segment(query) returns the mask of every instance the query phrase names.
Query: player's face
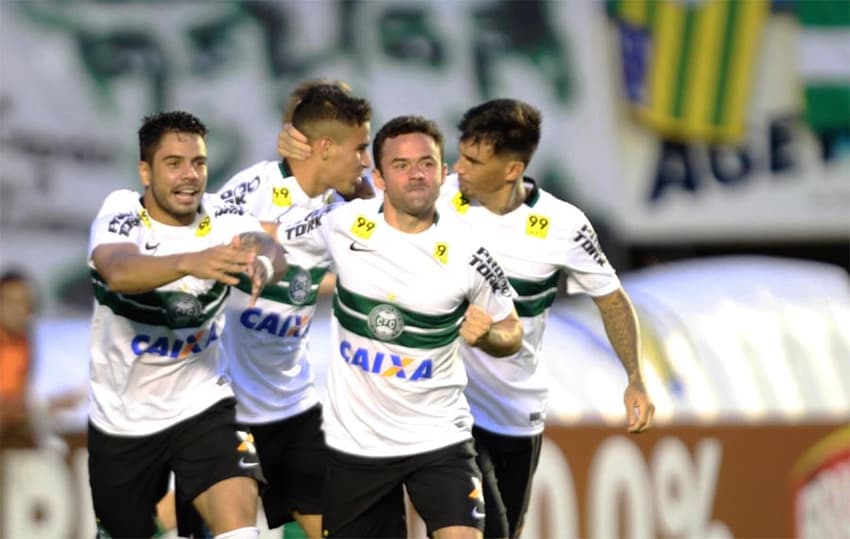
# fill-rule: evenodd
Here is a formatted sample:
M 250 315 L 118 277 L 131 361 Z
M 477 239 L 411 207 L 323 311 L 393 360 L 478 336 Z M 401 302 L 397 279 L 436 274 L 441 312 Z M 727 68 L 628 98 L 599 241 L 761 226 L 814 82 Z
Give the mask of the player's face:
M 364 170 L 371 166 L 371 161 L 368 150 L 370 139 L 370 122 L 355 127 L 346 127 L 341 130 L 342 135 L 339 141 L 331 147 L 330 154 L 328 175 L 332 183 L 331 187 L 341 194 L 347 196 L 353 195 Z
M 377 186 L 384 190 L 384 203 L 392 206 L 396 212 L 423 218 L 432 212 L 446 174 L 446 167 L 442 164 L 440 150 L 433 138 L 423 133 L 411 133 L 384 140 L 381 159 L 381 171 L 375 170 L 374 175 Z
M 144 199 L 147 212 L 156 220 L 168 225 L 185 225 L 193 222 L 207 185 L 207 154 L 205 141 L 200 135 L 189 133 L 168 132 L 162 137 L 160 144 L 153 157 L 153 165 L 141 161 L 139 167 L 141 179 L 146 188 Z
M 462 194 L 468 198 L 476 198 L 496 192 L 509 186 L 506 181 L 510 174 L 509 169 L 514 160 L 507 156 L 494 155 L 492 144 L 481 142 L 460 141 L 459 146 L 459 157 L 453 168 L 458 175 L 459 185 Z
M 33 299 L 30 287 L 26 281 L 10 280 L 0 287 L 0 327 L 12 334 L 18 336 L 23 336 L 29 328 L 34 310 Z

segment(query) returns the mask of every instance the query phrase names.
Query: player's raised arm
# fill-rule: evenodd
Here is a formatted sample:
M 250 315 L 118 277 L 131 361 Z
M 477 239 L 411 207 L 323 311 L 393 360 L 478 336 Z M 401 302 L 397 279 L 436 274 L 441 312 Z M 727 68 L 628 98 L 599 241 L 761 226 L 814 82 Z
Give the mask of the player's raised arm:
M 99 244 L 93 251 L 91 257 L 94 268 L 106 282 L 110 290 L 120 293 L 139 293 L 153 290 L 160 286 L 188 275 L 204 279 L 214 279 L 228 285 L 238 284 L 238 274 L 247 273 L 255 258 L 255 254 L 232 245 L 215 246 L 202 251 L 162 256 L 151 256 L 140 253 L 138 246 L 130 243 Z

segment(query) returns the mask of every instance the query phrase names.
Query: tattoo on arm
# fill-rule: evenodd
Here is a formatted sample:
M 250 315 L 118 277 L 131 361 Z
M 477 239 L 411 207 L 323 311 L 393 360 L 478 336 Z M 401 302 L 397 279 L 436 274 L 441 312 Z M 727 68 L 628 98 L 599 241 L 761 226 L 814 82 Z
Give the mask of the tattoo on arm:
M 610 294 L 594 299 L 600 311 L 607 335 L 617 355 L 624 367 L 630 380 L 642 378 L 640 362 L 640 339 L 637 315 L 629 298 L 624 291 L 621 289 Z

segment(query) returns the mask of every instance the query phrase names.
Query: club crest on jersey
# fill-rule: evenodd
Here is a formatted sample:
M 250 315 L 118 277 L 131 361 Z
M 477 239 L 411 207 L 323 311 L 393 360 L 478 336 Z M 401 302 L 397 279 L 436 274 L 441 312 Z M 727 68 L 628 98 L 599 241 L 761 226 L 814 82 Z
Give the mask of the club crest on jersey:
M 183 293 L 176 293 L 169 297 L 165 306 L 165 314 L 168 327 L 173 328 L 179 328 L 194 327 L 198 326 L 200 320 L 203 315 L 203 308 L 199 300 L 194 295 Z
M 395 339 L 403 332 L 404 326 L 404 321 L 401 313 L 395 306 L 387 304 L 382 304 L 373 308 L 370 312 L 368 318 L 368 326 L 372 334 L 381 341 L 389 341 Z
M 312 284 L 310 272 L 302 268 L 299 268 L 289 281 L 289 297 L 292 303 L 296 305 L 301 305 L 309 298 L 311 290 Z

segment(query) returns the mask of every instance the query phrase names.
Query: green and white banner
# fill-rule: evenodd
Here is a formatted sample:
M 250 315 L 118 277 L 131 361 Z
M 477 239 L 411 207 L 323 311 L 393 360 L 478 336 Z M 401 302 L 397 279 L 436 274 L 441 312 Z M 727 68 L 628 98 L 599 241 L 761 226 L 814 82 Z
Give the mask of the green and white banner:
M 799 66 L 804 88 L 806 119 L 815 131 L 824 132 L 840 129 L 850 130 L 850 2 L 838 0 L 822 0 L 818 1 L 799 1 L 795 3 L 797 15 L 802 28 L 799 52 Z

